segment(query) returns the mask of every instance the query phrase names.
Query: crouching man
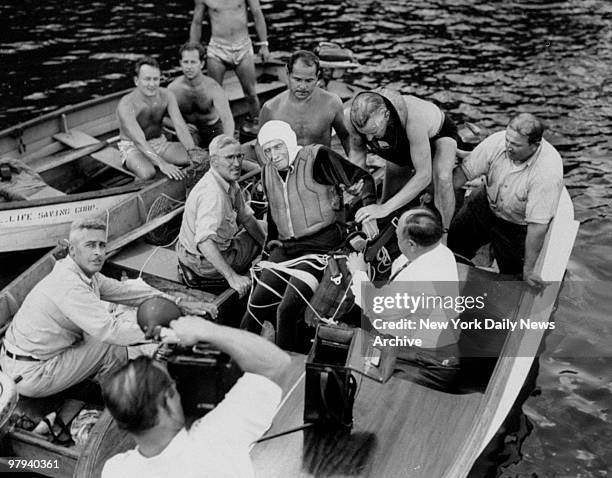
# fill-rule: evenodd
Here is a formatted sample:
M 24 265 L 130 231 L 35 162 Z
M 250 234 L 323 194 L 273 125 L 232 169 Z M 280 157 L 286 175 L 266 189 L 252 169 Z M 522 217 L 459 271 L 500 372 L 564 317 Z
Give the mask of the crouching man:
M 69 256 L 55 263 L 53 270 L 32 289 L 15 315 L 5 335 L 0 355 L 0 364 L 3 371 L 14 378 L 21 377 L 17 387 L 19 394 L 30 397 L 44 397 L 60 392 L 90 377 L 101 383 L 113 370 L 128 362 L 127 345 L 142 342 L 145 338 L 135 320 L 120 320 L 108 311 L 108 305 L 102 300 L 136 307 L 147 298 L 157 295 L 169 297 L 140 280 L 117 281 L 102 275 L 100 271 L 104 265 L 107 239 L 105 222 L 94 219 L 82 219 L 72 223 L 69 236 Z M 202 302 L 179 303 L 184 313 L 217 315 L 216 307 Z
M 267 430 L 271 423 L 281 399 L 280 383 L 290 362 L 289 356 L 271 343 L 252 333 L 215 324 L 197 317 L 182 317 L 170 324 L 182 344 L 191 345 L 203 340 L 217 347 L 232 357 L 245 373 L 215 409 L 197 421 L 187 431 L 180 397 L 173 380 L 168 374 L 163 365 L 147 357 L 141 357 L 129 363 L 115 374 L 104 386 L 103 392 L 106 405 L 120 428 L 128 431 L 137 444 L 137 448 L 109 459 L 102 470 L 102 478 L 125 477 L 160 477 L 179 476 L 183 477 L 222 476 L 253 477 L 254 473 L 249 454 L 249 446 Z

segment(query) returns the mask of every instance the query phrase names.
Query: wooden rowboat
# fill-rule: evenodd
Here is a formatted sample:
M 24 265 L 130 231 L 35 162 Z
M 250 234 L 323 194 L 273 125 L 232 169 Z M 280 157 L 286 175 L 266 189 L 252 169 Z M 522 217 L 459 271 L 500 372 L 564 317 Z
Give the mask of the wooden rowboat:
M 8 158 L 14 160 L 13 177 L 17 177 L 17 168 L 26 167 L 22 175 L 33 186 L 27 190 L 9 181 L 0 181 L 0 252 L 14 251 L 50 247 L 66 236 L 69 224 L 76 218 L 107 210 L 143 187 L 143 182 L 136 180 L 133 174 L 122 167 L 116 144 L 118 140 L 118 123 L 115 112 L 119 100 L 131 90 L 125 90 L 61 109 L 7 129 L 0 132 L 0 164 Z M 258 67 L 258 94 L 262 102 L 277 94 L 285 88 L 283 64 L 267 63 Z M 246 115 L 247 105 L 237 78 L 234 74 L 228 74 L 223 85 L 228 95 L 234 117 Z

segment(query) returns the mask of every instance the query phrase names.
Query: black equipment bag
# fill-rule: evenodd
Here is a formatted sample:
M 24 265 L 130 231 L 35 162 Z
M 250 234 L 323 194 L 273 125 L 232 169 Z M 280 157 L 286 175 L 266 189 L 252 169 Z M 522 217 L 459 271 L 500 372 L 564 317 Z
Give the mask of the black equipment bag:
M 304 421 L 317 424 L 348 428 L 352 427 L 353 417 L 352 412 L 356 389 L 356 378 L 346 366 L 349 349 L 353 335 L 352 330 L 343 328 L 328 326 L 319 326 L 312 349 L 306 363 L 305 399 L 304 410 Z

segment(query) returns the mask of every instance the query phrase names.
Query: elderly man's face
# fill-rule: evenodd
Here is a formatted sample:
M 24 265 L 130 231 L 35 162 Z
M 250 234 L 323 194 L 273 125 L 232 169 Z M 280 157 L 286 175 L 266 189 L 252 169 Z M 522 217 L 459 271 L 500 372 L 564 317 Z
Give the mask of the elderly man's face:
M 262 146 L 263 153 L 267 161 L 270 161 L 277 170 L 286 170 L 289 166 L 290 162 L 288 149 L 284 141 L 278 139 L 266 142 Z
M 94 229 L 82 229 L 76 231 L 71 237 L 69 251 L 72 258 L 88 277 L 92 277 L 95 273 L 100 272 L 104 264 L 107 244 L 105 231 Z
M 222 178 L 229 182 L 236 181 L 240 176 L 242 169 L 242 163 L 244 156 L 240 144 L 231 144 L 220 149 L 218 154 L 213 156 L 212 166 Z
M 535 152 L 539 146 L 539 143 L 533 144 L 529 143 L 528 137 L 509 127 L 506 130 L 505 143 L 506 141 L 506 152 L 509 159 L 516 163 L 522 163 L 528 160 Z

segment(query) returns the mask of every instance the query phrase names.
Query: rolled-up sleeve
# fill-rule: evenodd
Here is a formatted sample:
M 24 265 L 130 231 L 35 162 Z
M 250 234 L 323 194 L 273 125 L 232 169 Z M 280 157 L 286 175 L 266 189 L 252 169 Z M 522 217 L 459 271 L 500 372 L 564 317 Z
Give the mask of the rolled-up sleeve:
M 484 174 L 488 174 L 493 157 L 503 151 L 505 140 L 505 131 L 500 131 L 489 136 L 478 145 L 476 147 L 460 165 L 468 180 L 474 179 Z
M 101 299 L 107 301 L 135 307 L 139 305 L 147 298 L 158 295 L 164 295 L 162 292 L 148 285 L 142 278 L 119 281 L 99 274 L 97 277 L 98 285 Z

